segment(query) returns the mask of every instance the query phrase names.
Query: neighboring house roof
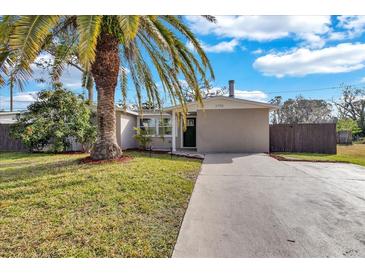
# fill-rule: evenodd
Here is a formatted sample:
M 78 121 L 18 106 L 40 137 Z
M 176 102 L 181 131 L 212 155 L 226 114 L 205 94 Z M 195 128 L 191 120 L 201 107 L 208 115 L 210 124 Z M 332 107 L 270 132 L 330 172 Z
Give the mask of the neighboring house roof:
M 117 111 L 121 112 L 126 113 L 137 116 L 139 115 L 139 113 L 134 111 L 128 110 L 129 109 L 124 110 L 122 107 L 116 106 L 116 111 Z
M 278 108 L 278 106 L 272 104 L 254 101 L 243 99 L 231 97 L 223 96 L 214 96 L 216 97 L 212 97 L 205 99 L 203 99 L 203 107 L 198 104 L 198 102 L 193 102 L 187 103 L 188 110 L 189 109 L 221 109 L 228 108 L 226 109 L 239 108 L 267 108 L 271 110 L 279 109 Z M 182 106 L 178 105 L 176 106 L 172 106 L 164 109 L 164 111 L 170 111 L 172 110 L 182 108 L 180 107 Z M 226 102 L 227 106 L 225 108 L 225 106 L 221 104 L 213 106 L 212 103 L 217 103 L 220 102 Z
M 21 113 L 22 112 L 0 112 L 0 124 L 12 124 L 16 122 L 17 120 L 17 115 Z

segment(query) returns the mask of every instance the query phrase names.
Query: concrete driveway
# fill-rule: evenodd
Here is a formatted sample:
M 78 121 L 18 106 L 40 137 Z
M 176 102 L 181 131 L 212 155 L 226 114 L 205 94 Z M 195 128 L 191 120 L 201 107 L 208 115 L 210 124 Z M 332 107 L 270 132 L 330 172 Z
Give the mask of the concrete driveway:
M 295 162 L 281 162 L 263 154 L 208 154 L 205 159 L 188 207 L 172 257 L 365 257 L 365 169 L 359 166 L 347 164 Z

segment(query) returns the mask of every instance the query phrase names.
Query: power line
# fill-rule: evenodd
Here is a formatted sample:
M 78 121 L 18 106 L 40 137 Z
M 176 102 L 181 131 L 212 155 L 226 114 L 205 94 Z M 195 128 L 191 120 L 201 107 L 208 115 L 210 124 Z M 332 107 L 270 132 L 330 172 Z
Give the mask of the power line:
M 287 93 L 291 93 L 295 92 L 299 93 L 306 92 L 318 91 L 325 90 L 332 90 L 337 89 L 342 87 L 327 87 L 329 88 L 325 88 L 309 89 L 303 89 L 293 90 L 277 91 L 271 92 L 267 92 L 267 94 L 272 94 Z
M 273 94 L 286 93 L 290 93 L 297 92 L 295 93 L 309 92 L 316 91 L 327 90 L 331 90 L 340 89 L 344 87 L 342 86 L 335 86 L 331 87 L 318 88 L 312 89 L 300 89 L 286 90 L 280 91 L 264 92 L 267 94 Z M 348 86 L 364 86 L 364 84 L 348 84 Z
M 293 93 L 299 94 L 307 92 L 320 91 L 327 90 L 331 90 L 335 91 L 337 89 L 341 89 L 344 87 L 342 86 L 332 86 L 334 87 L 329 87 L 310 89 L 295 89 L 291 90 L 275 91 L 268 92 L 262 91 L 246 91 L 247 95 L 258 94 L 269 94 L 267 95 L 274 94 Z M 364 84 L 347 84 L 350 86 L 364 86 Z

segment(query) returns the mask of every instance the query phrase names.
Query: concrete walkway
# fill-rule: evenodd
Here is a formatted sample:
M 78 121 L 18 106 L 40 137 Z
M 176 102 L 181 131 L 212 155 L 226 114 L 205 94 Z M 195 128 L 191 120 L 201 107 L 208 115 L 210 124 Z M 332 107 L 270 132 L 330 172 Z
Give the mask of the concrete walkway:
M 188 207 L 172 257 L 365 257 L 365 168 L 356 165 L 344 164 L 298 162 L 281 162 L 262 154 L 247 155 L 243 154 L 208 154 L 205 159 Z

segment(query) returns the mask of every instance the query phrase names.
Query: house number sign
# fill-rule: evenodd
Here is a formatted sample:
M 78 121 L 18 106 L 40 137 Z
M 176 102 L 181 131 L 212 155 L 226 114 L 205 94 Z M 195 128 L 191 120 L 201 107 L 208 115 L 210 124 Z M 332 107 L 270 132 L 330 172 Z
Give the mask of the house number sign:
M 224 108 L 224 104 L 216 104 L 216 108 Z

